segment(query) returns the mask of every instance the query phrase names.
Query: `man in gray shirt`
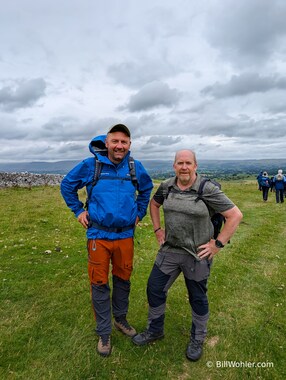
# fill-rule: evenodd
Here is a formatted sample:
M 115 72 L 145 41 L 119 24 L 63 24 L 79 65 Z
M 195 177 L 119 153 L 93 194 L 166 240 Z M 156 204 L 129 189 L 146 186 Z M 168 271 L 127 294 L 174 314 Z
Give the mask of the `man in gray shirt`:
M 238 208 L 216 185 L 209 181 L 204 185 L 203 200 L 197 200 L 199 187 L 202 178 L 197 172 L 197 163 L 195 153 L 190 150 L 181 150 L 176 153 L 174 164 L 175 177 L 161 183 L 150 204 L 150 212 L 156 237 L 160 247 L 152 270 L 148 280 L 147 291 L 149 307 L 147 330 L 131 338 L 135 344 L 141 346 L 164 337 L 164 322 L 167 293 L 169 289 L 181 272 L 183 272 L 189 296 L 189 301 L 192 311 L 192 323 L 190 341 L 187 347 L 186 355 L 189 360 L 196 361 L 201 357 L 203 350 L 203 343 L 206 337 L 209 312 L 207 293 L 207 280 L 209 276 L 213 256 L 218 253 L 231 238 L 238 226 L 242 218 L 242 214 Z M 224 216 L 225 223 L 217 238 L 213 239 L 214 229 L 210 217 L 209 209 Z M 159 207 L 163 206 L 165 229 L 161 228 Z

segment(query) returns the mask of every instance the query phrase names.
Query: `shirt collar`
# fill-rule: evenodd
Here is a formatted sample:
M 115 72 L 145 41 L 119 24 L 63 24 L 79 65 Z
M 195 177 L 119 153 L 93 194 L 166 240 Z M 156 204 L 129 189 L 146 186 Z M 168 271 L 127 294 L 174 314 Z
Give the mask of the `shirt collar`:
M 201 175 L 197 173 L 196 174 L 196 179 L 192 186 L 184 191 L 194 191 L 198 192 L 200 183 L 201 181 Z M 174 187 L 180 190 L 178 186 L 177 185 L 177 177 L 172 177 L 168 186 L 169 188 Z

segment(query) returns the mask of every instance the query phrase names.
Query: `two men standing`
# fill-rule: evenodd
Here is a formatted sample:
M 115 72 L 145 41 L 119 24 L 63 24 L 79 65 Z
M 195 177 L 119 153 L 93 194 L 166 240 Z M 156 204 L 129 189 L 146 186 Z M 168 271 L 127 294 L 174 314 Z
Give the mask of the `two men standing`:
M 148 280 L 147 291 L 149 307 L 147 329 L 138 335 L 134 328 L 127 322 L 128 300 L 130 289 L 130 277 L 132 270 L 134 226 L 145 216 L 153 185 L 151 180 L 140 162 L 135 161 L 138 185 L 137 192 L 131 181 L 128 165 L 129 150 L 131 142 L 129 129 L 123 123 L 110 128 L 105 141 L 108 156 L 97 155 L 102 163 L 102 171 L 96 186 L 91 186 L 95 168 L 94 159 L 87 159 L 74 168 L 64 179 L 61 186 L 62 194 L 67 204 L 77 216 L 79 221 L 87 230 L 89 264 L 88 268 L 92 291 L 92 298 L 97 324 L 96 332 L 99 336 L 98 353 L 107 357 L 110 353 L 111 318 L 110 289 L 108 283 L 109 261 L 113 264 L 112 275 L 113 283 L 112 310 L 115 320 L 115 327 L 131 338 L 136 345 L 144 345 L 164 337 L 164 323 L 167 292 L 182 271 L 188 292 L 192 315 L 191 337 L 186 352 L 187 359 L 194 361 L 201 357 L 207 330 L 207 323 L 209 316 L 207 292 L 207 282 L 213 257 L 224 247 L 236 230 L 242 218 L 241 212 L 225 194 L 209 181 L 205 186 L 203 200 L 196 202 L 199 186 L 202 178 L 197 172 L 197 163 L 195 153 L 189 150 L 183 150 L 176 153 L 174 164 L 175 177 L 161 183 L 150 204 L 150 212 L 156 237 L 160 247 L 156 260 Z M 225 224 L 216 240 L 212 239 L 214 231 L 210 218 L 209 208 L 225 217 Z M 88 211 L 84 211 L 83 204 L 78 200 L 77 191 L 86 185 L 89 195 Z M 165 230 L 161 226 L 160 209 L 163 205 Z M 90 148 L 93 153 L 93 145 L 98 141 L 93 141 Z M 98 139 L 104 145 L 102 136 Z

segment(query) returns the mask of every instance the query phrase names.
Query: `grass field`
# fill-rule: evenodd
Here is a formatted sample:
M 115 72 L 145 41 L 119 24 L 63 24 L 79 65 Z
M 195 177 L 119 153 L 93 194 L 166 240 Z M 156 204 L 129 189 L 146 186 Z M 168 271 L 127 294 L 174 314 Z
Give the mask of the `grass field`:
M 155 379 L 204 379 L 208 380 L 225 379 L 286 379 L 285 289 L 286 257 L 286 204 L 275 204 L 274 194 L 270 193 L 268 202 L 264 202 L 255 182 L 247 181 L 223 182 L 223 189 L 244 213 L 244 219 L 230 244 L 216 256 L 209 281 L 210 321 L 208 327 L 208 336 L 202 359 L 194 364 L 185 359 L 185 350 L 188 342 L 191 317 L 186 290 L 181 276 L 173 286 L 168 295 L 165 330 L 165 339 L 145 347 L 137 347 L 127 338 L 117 331 L 112 332 L 113 353 L 109 358 L 99 357 L 96 352 L 97 338 L 94 331 L 95 326 L 90 301 L 86 253 L 85 232 L 61 199 L 58 187 L 0 189 L 1 216 L 0 221 L 0 286 L 1 290 L 0 305 L 1 314 L 0 335 L 0 378 L 5 380 L 20 379 L 34 380 L 47 379 L 87 380 L 92 379 Z M 129 320 L 140 331 L 145 328 L 147 315 L 146 284 L 157 250 L 157 246 L 148 214 L 136 232 L 134 270 L 132 277 Z

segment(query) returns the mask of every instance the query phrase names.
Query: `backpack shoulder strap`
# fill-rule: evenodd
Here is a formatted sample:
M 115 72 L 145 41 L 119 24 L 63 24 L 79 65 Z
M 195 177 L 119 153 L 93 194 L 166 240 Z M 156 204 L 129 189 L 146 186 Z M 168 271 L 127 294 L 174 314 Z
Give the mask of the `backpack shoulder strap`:
M 163 195 L 165 201 L 168 197 L 170 192 L 175 192 L 175 188 L 174 190 L 173 185 L 170 179 L 166 180 L 162 182 L 163 188 Z
M 129 156 L 128 162 L 129 166 L 129 172 L 131 177 L 131 181 L 135 188 L 137 189 L 138 185 L 138 181 L 136 175 L 136 167 L 135 162 L 133 157 Z
M 210 182 L 214 185 L 220 189 L 221 189 L 221 184 L 218 182 L 209 178 L 204 177 L 203 179 L 202 177 L 199 187 L 198 192 L 198 196 L 195 201 L 201 200 L 200 199 L 204 201 L 203 196 L 203 192 L 206 182 Z
M 199 186 L 198 192 L 197 192 L 198 194 L 197 199 L 196 197 L 195 202 L 198 202 L 199 200 L 203 200 L 203 197 L 202 197 L 205 184 L 207 183 L 205 182 L 212 181 L 208 178 L 202 178 L 202 179 Z
M 95 167 L 94 174 L 92 182 L 92 189 L 95 186 L 98 181 L 102 168 L 102 162 L 99 161 L 96 155 L 95 157 Z

